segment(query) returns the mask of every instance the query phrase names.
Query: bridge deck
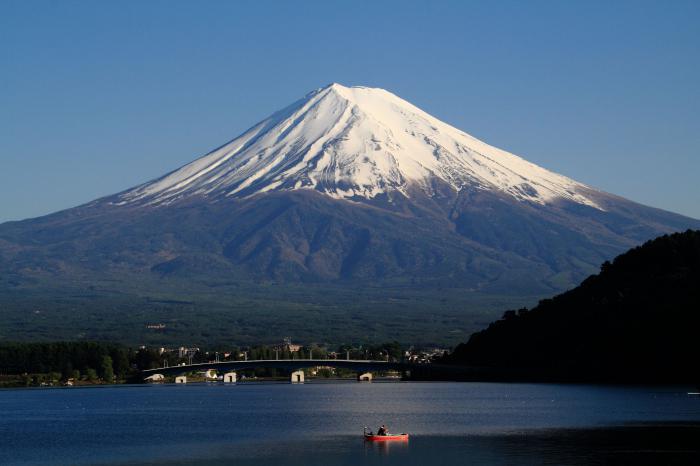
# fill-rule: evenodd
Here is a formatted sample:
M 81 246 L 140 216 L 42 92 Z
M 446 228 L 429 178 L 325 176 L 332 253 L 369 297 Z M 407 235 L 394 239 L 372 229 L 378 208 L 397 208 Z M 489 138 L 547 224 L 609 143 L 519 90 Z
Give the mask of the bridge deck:
M 157 373 L 167 375 L 174 375 L 197 371 L 215 370 L 220 371 L 232 371 L 262 368 L 274 368 L 294 371 L 301 369 L 322 366 L 347 369 L 357 371 L 380 371 L 395 370 L 402 371 L 427 366 L 423 364 L 418 364 L 399 362 L 368 360 L 319 359 L 276 359 L 274 360 L 223 361 L 164 367 L 142 371 L 143 375 L 148 375 Z

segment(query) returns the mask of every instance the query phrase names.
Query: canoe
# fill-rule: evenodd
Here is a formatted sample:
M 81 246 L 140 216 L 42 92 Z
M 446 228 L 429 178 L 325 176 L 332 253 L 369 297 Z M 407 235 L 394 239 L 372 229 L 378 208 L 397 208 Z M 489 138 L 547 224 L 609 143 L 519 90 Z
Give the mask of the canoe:
M 407 441 L 409 437 L 409 434 L 403 433 L 402 434 L 380 435 L 369 435 L 365 434 L 364 436 L 366 441 Z

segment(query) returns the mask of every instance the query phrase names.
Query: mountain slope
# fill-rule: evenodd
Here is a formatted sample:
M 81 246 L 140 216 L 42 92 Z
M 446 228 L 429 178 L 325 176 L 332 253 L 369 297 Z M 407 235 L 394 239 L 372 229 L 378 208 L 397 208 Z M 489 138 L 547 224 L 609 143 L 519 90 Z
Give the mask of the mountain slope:
M 471 337 L 468 343 L 458 346 L 451 358 L 454 362 L 498 368 L 514 371 L 521 377 L 540 378 L 544 376 L 581 380 L 601 380 L 611 382 L 698 382 L 699 378 L 696 369 L 700 351 L 697 344 L 697 333 L 700 321 L 700 231 L 690 231 L 662 236 L 615 258 L 613 262 L 605 262 L 599 274 L 590 276 L 577 288 L 550 299 L 544 300 L 531 310 L 510 311 L 499 321 Z
M 605 260 L 657 235 L 700 226 L 697 220 L 651 208 L 591 188 L 474 139 L 382 89 L 348 88 L 335 84 L 313 92 L 213 152 L 158 179 L 78 207 L 39 218 L 0 224 L 0 306 L 7 306 L 1 328 L 26 332 L 29 311 L 37 308 L 34 296 L 41 296 L 42 309 L 52 300 L 71 312 L 91 314 L 93 307 L 141 310 L 121 317 L 138 327 L 151 319 L 147 309 L 166 307 L 187 308 L 187 314 L 167 317 L 180 323 L 216 309 L 246 328 L 245 338 L 255 339 L 258 326 L 273 327 L 255 313 L 268 312 L 280 314 L 274 338 L 286 336 L 293 326 L 294 310 L 305 309 L 341 313 L 350 307 L 367 318 L 378 312 L 425 321 L 452 333 L 439 342 L 455 342 L 487 321 L 489 312 L 505 304 L 525 304 L 575 285 Z M 392 335 L 387 323 L 370 322 L 365 318 L 339 324 L 337 334 Z M 426 336 L 419 326 L 406 325 L 400 330 L 415 341 Z M 79 321 L 81 335 L 90 335 L 90 323 Z

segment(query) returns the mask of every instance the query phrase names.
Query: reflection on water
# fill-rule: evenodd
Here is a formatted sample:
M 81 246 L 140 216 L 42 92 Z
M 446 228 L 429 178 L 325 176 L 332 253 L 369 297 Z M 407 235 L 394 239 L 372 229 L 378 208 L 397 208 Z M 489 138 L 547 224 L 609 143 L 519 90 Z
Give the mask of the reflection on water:
M 466 465 L 532 465 L 539 464 L 566 465 L 700 465 L 700 425 L 671 424 L 667 425 L 642 425 L 614 428 L 539 431 L 519 434 L 474 436 L 418 437 L 406 442 L 373 444 L 356 438 L 337 438 L 268 444 L 263 448 L 240 447 L 212 451 L 209 456 L 174 462 L 171 458 L 167 463 L 188 466 L 232 464 L 245 466 L 262 465 L 322 466 L 349 465 Z M 166 463 L 146 462 L 150 465 Z
M 212 464 L 325 466 L 365 464 L 400 465 L 481 464 L 700 464 L 697 441 L 700 436 L 700 398 L 689 397 L 685 388 L 616 387 L 530 384 L 405 383 L 326 383 L 300 385 L 280 384 L 157 386 L 85 389 L 7 390 L 0 392 L 0 464 L 54 464 L 207 465 Z M 385 422 L 394 432 L 405 431 L 412 435 L 408 442 L 365 442 L 361 436 L 363 425 L 377 426 Z
M 246 466 L 261 465 L 323 466 L 350 465 L 466 465 L 530 465 L 541 464 L 564 465 L 695 465 L 700 464 L 700 453 L 697 440 L 700 436 L 700 425 L 671 424 L 651 426 L 647 425 L 612 428 L 540 431 L 519 434 L 474 436 L 418 437 L 406 442 L 373 444 L 357 438 L 337 438 L 266 444 L 263 448 L 247 446 L 216 449 L 199 458 L 180 461 L 173 460 L 139 463 L 144 465 L 169 464 L 192 466 L 231 464 Z
M 365 456 L 386 456 L 392 452 L 395 454 L 399 454 L 408 450 L 409 446 L 409 441 L 386 441 L 376 442 L 363 440 Z

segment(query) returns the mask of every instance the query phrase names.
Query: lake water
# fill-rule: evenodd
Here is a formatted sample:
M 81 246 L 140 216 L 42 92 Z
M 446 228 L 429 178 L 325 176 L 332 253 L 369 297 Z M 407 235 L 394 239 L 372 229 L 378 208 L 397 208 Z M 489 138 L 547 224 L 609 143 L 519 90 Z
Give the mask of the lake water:
M 0 465 L 80 464 L 234 464 L 249 465 L 457 464 L 700 464 L 700 397 L 687 395 L 692 387 L 633 387 L 531 384 L 449 383 L 378 383 L 337 382 L 296 385 L 279 383 L 156 385 L 58 389 L 0 390 Z M 410 432 L 410 442 L 380 445 L 362 441 L 362 426 L 376 427 L 385 422 L 393 432 Z

